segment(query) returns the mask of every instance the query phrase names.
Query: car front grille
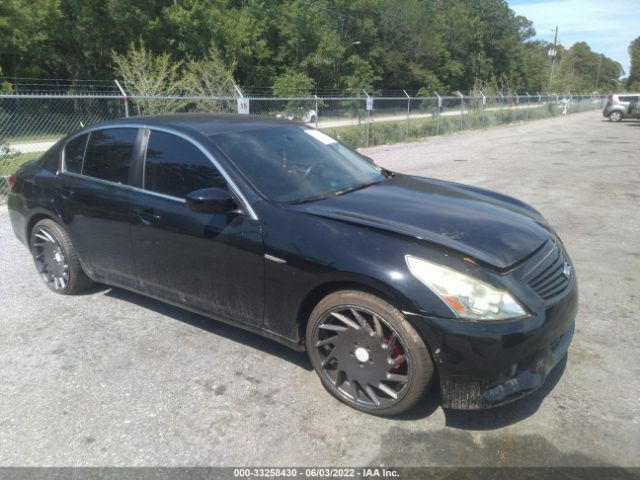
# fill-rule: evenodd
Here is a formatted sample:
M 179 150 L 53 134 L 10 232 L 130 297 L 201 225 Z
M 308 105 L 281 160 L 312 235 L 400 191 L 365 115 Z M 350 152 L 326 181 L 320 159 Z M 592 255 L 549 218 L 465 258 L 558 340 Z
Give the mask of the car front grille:
M 540 255 L 536 255 L 533 266 L 525 273 L 524 278 L 530 288 L 531 288 L 544 300 L 548 300 L 553 298 L 560 294 L 569 286 L 572 269 L 561 246 L 554 240 L 549 240 L 549 242 L 544 246 Z

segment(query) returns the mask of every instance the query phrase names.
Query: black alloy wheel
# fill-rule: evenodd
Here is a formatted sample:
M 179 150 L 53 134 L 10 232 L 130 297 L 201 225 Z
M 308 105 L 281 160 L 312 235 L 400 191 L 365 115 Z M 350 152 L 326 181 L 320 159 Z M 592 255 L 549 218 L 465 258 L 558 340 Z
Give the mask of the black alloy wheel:
M 58 294 L 74 294 L 90 286 L 92 282 L 83 272 L 78 255 L 66 232 L 55 222 L 49 219 L 44 219 L 37 223 L 32 230 L 30 241 L 31 252 L 37 269 L 40 275 L 49 288 Z
M 408 409 L 420 400 L 427 388 L 433 375 L 433 365 L 425 345 L 412 327 L 397 310 L 377 297 L 363 292 L 347 291 L 331 295 L 320 303 L 339 303 L 324 310 L 315 320 L 312 312 L 313 327 L 308 331 L 307 343 L 312 364 L 329 392 L 344 403 L 360 410 L 379 415 L 394 415 Z

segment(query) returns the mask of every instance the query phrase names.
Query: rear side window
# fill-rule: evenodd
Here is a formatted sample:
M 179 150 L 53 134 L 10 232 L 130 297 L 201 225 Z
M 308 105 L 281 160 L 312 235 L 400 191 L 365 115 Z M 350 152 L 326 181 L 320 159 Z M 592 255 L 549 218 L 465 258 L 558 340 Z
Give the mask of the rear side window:
M 226 188 L 226 182 L 223 177 L 208 158 L 199 149 L 189 142 L 177 136 L 163 132 L 151 131 L 146 154 L 144 177 L 144 189 L 183 199 L 188 193 L 199 189 L 213 187 Z
M 128 184 L 129 169 L 132 159 L 138 130 L 131 128 L 123 128 L 121 129 L 111 129 L 99 130 L 91 132 L 85 154 L 82 174 L 88 176 L 117 183 Z
M 89 134 L 85 134 L 71 140 L 71 141 L 67 143 L 64 149 L 64 156 L 65 170 L 69 172 L 80 174 L 82 171 L 82 166 L 88 135 Z

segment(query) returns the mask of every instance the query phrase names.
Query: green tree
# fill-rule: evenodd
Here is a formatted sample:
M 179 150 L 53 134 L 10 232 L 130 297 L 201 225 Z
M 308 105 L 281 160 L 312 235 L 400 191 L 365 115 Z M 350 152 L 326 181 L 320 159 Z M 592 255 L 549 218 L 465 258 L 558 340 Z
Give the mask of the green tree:
M 290 70 L 276 77 L 273 86 L 273 94 L 277 96 L 306 96 L 312 93 L 314 86 L 314 81 L 307 75 L 298 71 Z
M 631 65 L 629 75 L 627 79 L 626 86 L 628 90 L 636 91 L 640 91 L 640 37 L 638 37 L 634 40 L 633 40 L 629 46 L 628 50 L 631 60 Z

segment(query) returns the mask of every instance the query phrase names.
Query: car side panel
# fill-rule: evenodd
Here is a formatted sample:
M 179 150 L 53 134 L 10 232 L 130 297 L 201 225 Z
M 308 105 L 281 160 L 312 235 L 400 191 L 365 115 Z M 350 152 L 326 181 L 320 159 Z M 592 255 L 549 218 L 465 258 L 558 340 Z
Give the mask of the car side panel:
M 61 214 L 64 224 L 81 258 L 83 267 L 90 278 L 100 282 L 132 287 L 136 286 L 137 280 L 131 242 L 131 231 L 129 205 L 131 196 L 130 188 L 76 175 L 66 173 L 60 175 L 60 182 L 53 194 L 53 203 Z
M 208 214 L 192 212 L 180 200 L 161 197 L 141 191 L 134 191 L 132 201 L 132 238 L 140 290 L 157 297 L 166 298 L 170 302 L 218 316 L 223 315 L 234 321 L 258 325 L 262 323 L 264 303 L 264 261 L 261 229 L 258 222 L 241 214 L 233 213 Z

